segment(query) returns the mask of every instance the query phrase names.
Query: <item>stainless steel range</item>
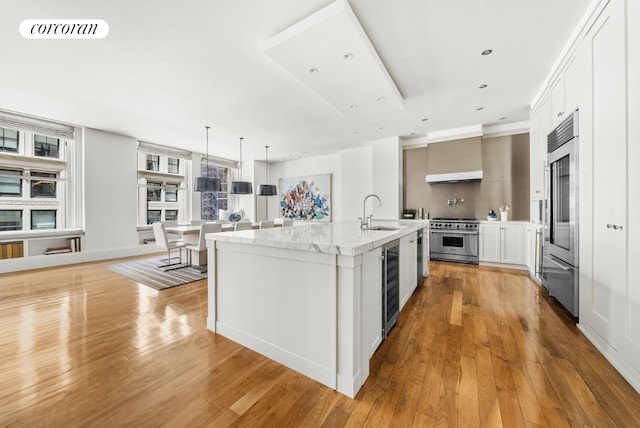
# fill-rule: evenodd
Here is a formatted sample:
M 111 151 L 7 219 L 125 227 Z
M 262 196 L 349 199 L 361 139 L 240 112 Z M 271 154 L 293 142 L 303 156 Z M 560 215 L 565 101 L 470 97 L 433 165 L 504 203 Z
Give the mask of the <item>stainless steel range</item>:
M 449 218 L 433 218 L 430 223 L 430 256 L 431 260 L 436 260 L 475 264 L 479 264 L 479 241 L 478 237 L 479 233 L 479 222 L 477 219 Z

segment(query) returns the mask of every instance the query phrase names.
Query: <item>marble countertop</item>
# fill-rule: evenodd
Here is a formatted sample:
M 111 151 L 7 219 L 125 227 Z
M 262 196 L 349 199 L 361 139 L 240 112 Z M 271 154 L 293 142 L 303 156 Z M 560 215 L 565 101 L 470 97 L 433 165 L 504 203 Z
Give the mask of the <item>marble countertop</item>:
M 207 234 L 206 238 L 210 245 L 212 241 L 221 241 L 252 245 L 340 255 L 355 256 L 372 250 L 394 240 L 405 236 L 422 228 L 428 227 L 428 221 L 374 220 L 372 226 L 385 227 L 392 230 L 365 230 L 359 229 L 358 221 L 321 223 L 297 224 L 292 227 L 286 227 Z

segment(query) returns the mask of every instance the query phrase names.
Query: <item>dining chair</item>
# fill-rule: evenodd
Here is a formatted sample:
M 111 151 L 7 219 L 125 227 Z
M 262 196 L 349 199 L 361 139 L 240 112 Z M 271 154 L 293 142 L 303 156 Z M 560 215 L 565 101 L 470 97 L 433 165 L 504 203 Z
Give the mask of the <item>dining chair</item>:
M 167 236 L 165 225 L 161 222 L 153 223 L 153 228 L 156 244 L 159 248 L 167 250 L 167 264 L 157 266 L 166 271 L 181 268 L 187 266 L 182 264 L 182 249 L 185 248 L 185 242 L 180 239 L 176 239 L 170 240 Z M 179 249 L 179 263 L 171 263 L 171 249 Z
M 273 228 L 274 226 L 274 221 L 272 220 L 270 221 L 261 221 L 259 227 L 261 229 L 269 228 Z
M 214 223 L 221 224 L 226 224 L 230 222 L 226 219 L 217 219 L 219 220 L 215 220 Z
M 292 226 L 293 226 L 293 219 L 289 218 L 284 218 L 283 221 L 283 227 Z
M 161 223 L 166 227 L 164 228 L 178 226 L 178 221 L 163 221 Z M 166 232 L 165 232 L 167 235 L 169 240 L 173 240 L 181 238 L 180 237 L 180 235 L 174 233 Z
M 190 225 L 201 225 L 207 222 L 205 221 L 207 220 L 191 220 L 190 223 Z
M 252 228 L 252 223 L 247 221 L 238 221 L 240 222 L 236 222 L 234 226 L 234 231 L 245 230 L 251 230 Z
M 207 272 L 207 268 L 204 266 L 192 266 L 192 256 L 191 252 L 194 251 L 200 252 L 206 250 L 206 240 L 205 236 L 209 233 L 214 233 L 221 232 L 222 228 L 222 224 L 218 223 L 206 223 L 200 225 L 199 238 L 197 244 L 186 245 L 186 249 L 189 250 L 189 264 L 192 268 L 197 270 L 203 273 Z

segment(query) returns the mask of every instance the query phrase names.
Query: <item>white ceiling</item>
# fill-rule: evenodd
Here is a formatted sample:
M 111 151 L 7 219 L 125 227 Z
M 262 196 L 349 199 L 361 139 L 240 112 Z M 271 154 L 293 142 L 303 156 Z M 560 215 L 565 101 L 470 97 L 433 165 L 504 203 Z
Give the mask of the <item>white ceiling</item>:
M 361 96 L 362 89 L 334 71 L 334 84 L 319 90 L 307 81 L 310 74 L 295 76 L 269 50 L 278 34 L 334 2 L 327 0 L 171 0 L 116 0 L 97 2 L 74 0 L 3 0 L 0 28 L 3 56 L 0 83 L 0 109 L 12 110 L 131 136 L 141 140 L 203 152 L 205 148 L 205 125 L 211 125 L 210 153 L 238 160 L 238 137 L 244 137 L 243 159 L 263 159 L 266 144 L 272 159 L 291 153 L 309 156 L 345 149 L 390 136 L 415 137 L 452 128 L 524 121 L 528 118 L 529 105 L 585 10 L 590 0 L 456 0 L 349 0 L 351 8 L 397 91 L 400 107 L 377 112 L 359 107 L 350 111 L 339 107 L 352 87 Z M 109 24 L 109 36 L 100 40 L 25 40 L 18 31 L 21 20 L 35 18 L 101 18 Z M 329 54 L 342 39 L 340 29 L 330 27 L 306 42 L 309 51 Z M 284 61 L 305 71 L 318 65 L 307 63 L 311 56 L 290 54 Z M 352 49 L 347 46 L 334 53 L 339 57 Z M 365 71 L 359 83 L 368 82 L 372 76 Z M 484 49 L 494 49 L 490 56 L 481 56 Z

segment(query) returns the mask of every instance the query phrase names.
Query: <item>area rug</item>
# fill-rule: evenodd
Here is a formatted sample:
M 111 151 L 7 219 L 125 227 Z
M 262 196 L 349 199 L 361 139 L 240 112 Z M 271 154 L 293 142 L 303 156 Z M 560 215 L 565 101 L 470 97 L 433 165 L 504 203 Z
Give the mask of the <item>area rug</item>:
M 202 273 L 195 269 L 190 267 L 183 268 L 165 271 L 157 267 L 166 263 L 159 259 L 146 259 L 141 260 L 105 266 L 110 270 L 140 283 L 158 290 L 162 290 L 207 278 L 207 273 Z

